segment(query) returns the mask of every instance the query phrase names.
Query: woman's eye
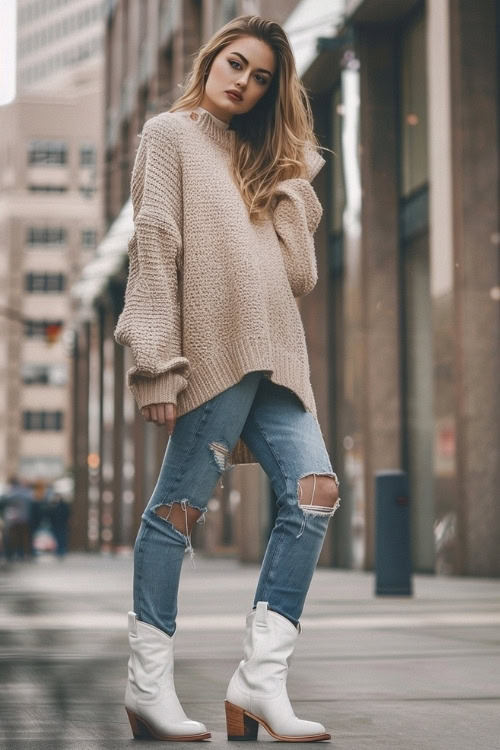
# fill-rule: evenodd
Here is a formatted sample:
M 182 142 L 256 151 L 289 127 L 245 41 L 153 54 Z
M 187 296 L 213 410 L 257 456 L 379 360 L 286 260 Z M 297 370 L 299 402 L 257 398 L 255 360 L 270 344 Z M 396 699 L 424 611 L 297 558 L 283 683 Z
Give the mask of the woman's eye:
M 267 82 L 267 80 L 263 77 L 258 75 L 257 78 L 260 79 L 259 82 L 261 85 L 265 85 Z M 241 67 L 239 62 L 238 61 L 230 60 L 229 63 L 232 67 L 233 65 L 233 63 L 238 66 Z

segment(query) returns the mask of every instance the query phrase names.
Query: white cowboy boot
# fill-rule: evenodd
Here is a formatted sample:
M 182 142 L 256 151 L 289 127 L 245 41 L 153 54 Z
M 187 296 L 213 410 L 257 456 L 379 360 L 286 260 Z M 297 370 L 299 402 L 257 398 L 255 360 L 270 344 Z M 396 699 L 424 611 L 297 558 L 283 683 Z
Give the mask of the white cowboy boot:
M 171 636 L 154 626 L 139 620 L 134 612 L 128 611 L 128 636 L 131 653 L 128 664 L 128 680 L 125 695 L 125 705 L 134 737 L 162 740 L 192 741 L 210 738 L 211 734 L 202 723 L 188 719 L 175 693 L 174 678 L 174 657 L 175 633 Z
M 297 718 L 289 701 L 286 686 L 287 673 L 296 641 L 302 630 L 300 622 L 297 629 L 292 622 L 278 613 L 268 609 L 268 603 L 260 601 L 252 612 L 247 615 L 244 643 L 244 657 L 232 677 L 227 690 L 225 704 L 228 740 L 257 740 L 259 723 L 276 739 L 284 741 L 315 741 L 332 739 L 322 724 Z

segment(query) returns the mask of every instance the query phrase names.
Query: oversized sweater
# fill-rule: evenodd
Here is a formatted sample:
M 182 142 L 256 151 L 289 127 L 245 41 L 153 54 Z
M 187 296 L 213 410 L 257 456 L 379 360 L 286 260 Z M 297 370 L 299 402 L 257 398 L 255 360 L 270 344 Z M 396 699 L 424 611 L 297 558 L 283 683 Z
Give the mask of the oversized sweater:
M 124 305 L 113 334 L 118 343 L 131 348 L 134 363 L 125 376 L 139 408 L 155 403 L 175 403 L 178 418 L 235 384 L 249 371 L 264 370 L 271 381 L 293 391 L 307 410 L 316 415 L 304 329 L 295 298 L 308 294 L 317 283 L 317 268 L 313 236 L 322 215 L 322 207 L 310 182 L 326 162 L 314 148 L 307 150 L 308 176 L 280 181 L 274 207 L 267 221 L 260 225 L 251 223 L 247 208 L 231 174 L 231 148 L 237 133 L 202 107 L 187 110 L 163 113 L 149 119 L 144 125 L 130 181 L 135 230 L 128 243 L 129 268 Z M 229 458 L 232 465 L 258 462 L 240 437 Z

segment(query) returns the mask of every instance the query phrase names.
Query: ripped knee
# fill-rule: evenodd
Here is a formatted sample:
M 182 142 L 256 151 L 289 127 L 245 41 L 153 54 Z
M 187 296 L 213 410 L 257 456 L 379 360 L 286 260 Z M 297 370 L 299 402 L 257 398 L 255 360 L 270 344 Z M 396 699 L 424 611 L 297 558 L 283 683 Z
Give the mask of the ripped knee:
M 315 517 L 321 517 L 329 519 L 335 512 L 339 506 L 341 500 L 338 494 L 339 481 L 336 474 L 310 474 L 298 479 L 298 490 L 299 506 L 303 513 L 301 528 L 296 538 L 299 538 L 303 533 L 306 527 L 308 519 L 312 520 Z
M 203 516 L 203 523 L 206 511 L 189 504 L 187 498 L 182 500 L 161 504 L 152 509 L 156 516 L 157 515 L 170 523 L 186 540 L 186 551 L 190 552 L 192 563 L 195 568 L 194 559 L 194 552 L 191 541 L 191 530 L 195 523 Z
M 336 474 L 315 474 L 313 473 L 300 478 L 298 481 L 298 492 L 299 504 L 304 512 L 314 515 L 333 515 L 340 503 L 339 492 L 339 481 Z

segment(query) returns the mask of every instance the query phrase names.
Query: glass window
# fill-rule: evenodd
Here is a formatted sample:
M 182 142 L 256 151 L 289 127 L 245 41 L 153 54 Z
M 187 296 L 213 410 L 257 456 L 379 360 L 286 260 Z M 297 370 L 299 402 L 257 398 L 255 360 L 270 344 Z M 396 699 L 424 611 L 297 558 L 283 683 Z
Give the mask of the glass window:
M 82 229 L 82 246 L 85 248 L 95 248 L 97 243 L 97 234 L 96 230 L 92 229 Z
M 28 160 L 30 165 L 66 165 L 68 156 L 67 144 L 63 141 L 35 140 L 30 143 L 28 153 Z
M 32 247 L 38 245 L 61 245 L 66 243 L 67 236 L 66 233 L 66 229 L 62 227 L 29 227 L 27 230 L 27 244 Z
M 59 292 L 64 291 L 65 285 L 65 278 L 63 274 L 35 273 L 29 273 L 25 275 L 25 290 L 34 293 L 40 293 Z
M 55 334 L 62 331 L 63 324 L 63 320 L 48 320 L 44 319 L 42 320 L 24 319 L 24 335 L 29 338 L 36 338 L 45 340 L 49 340 L 55 337 Z
M 85 144 L 80 147 L 80 166 L 91 166 L 95 165 L 96 161 L 96 149 L 94 144 Z
M 65 278 L 64 274 L 59 273 L 57 274 L 45 274 L 45 292 L 63 292 L 65 289 Z
M 29 431 L 37 430 L 46 431 L 59 431 L 63 429 L 63 419 L 64 415 L 62 411 L 23 411 L 22 417 L 23 425 L 23 429 Z
M 23 429 L 28 430 L 42 430 L 42 412 L 23 411 Z
M 46 185 L 28 185 L 28 189 L 33 192 L 48 192 L 46 193 L 54 192 L 58 192 L 60 193 L 68 191 L 68 186 Z
M 49 364 L 25 363 L 22 368 L 22 380 L 25 385 L 43 385 L 62 386 L 66 384 L 68 380 L 68 369 L 65 363 Z

